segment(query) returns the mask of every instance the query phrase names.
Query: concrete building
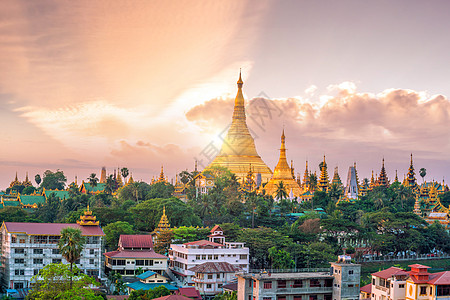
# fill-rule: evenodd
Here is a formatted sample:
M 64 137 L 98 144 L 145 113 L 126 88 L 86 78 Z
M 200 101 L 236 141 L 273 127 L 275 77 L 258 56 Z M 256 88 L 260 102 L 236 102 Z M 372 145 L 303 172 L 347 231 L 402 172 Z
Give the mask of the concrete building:
M 239 272 L 235 275 L 238 277 L 238 300 L 338 300 L 342 299 L 355 300 L 359 298 L 360 265 L 351 263 L 349 257 L 342 257 L 337 263 L 331 263 L 331 269 L 318 270 L 318 272 L 293 272 L 273 273 L 265 272 L 255 273 Z
M 189 269 L 191 271 L 195 272 L 195 276 L 191 278 L 195 284 L 195 288 L 203 295 L 207 297 L 211 297 L 224 291 L 222 286 L 236 280 L 235 273 L 241 269 L 226 262 L 207 262 Z
M 103 278 L 103 267 L 102 258 L 104 233 L 88 208 L 86 212 L 76 224 L 52 223 L 31 223 L 3 222 L 2 226 L 0 230 L 2 244 L 1 259 L 1 272 L 3 276 L 2 284 L 4 288 L 15 289 L 29 288 L 31 278 L 35 275 L 48 264 L 53 263 L 68 263 L 59 252 L 58 243 L 60 237 L 60 233 L 63 228 L 71 227 L 81 230 L 82 234 L 86 239 L 86 243 L 80 258 L 75 265 L 88 275 Z
M 193 286 L 194 282 L 192 279 L 196 272 L 189 270 L 194 267 L 209 262 L 219 263 L 220 262 L 226 262 L 237 268 L 247 271 L 249 266 L 249 248 L 245 247 L 244 243 L 230 242 L 226 242 L 221 228 L 216 225 L 211 231 L 211 235 L 209 235 L 209 240 L 203 240 L 181 244 L 171 244 L 169 252 L 170 263 L 169 267 L 178 284 L 183 285 L 188 285 Z
M 372 279 L 371 298 L 374 299 L 385 300 L 389 299 L 394 300 L 398 300 L 405 299 L 405 290 L 406 280 L 410 273 L 398 267 L 392 267 L 372 274 Z
M 156 253 L 153 249 L 152 235 L 120 235 L 118 246 L 118 250 L 104 253 L 105 258 L 105 272 L 106 274 L 113 270 L 124 276 L 134 276 L 136 269 L 141 268 L 145 271 L 152 271 L 161 275 L 167 271 L 168 265 L 168 259 L 166 256 Z

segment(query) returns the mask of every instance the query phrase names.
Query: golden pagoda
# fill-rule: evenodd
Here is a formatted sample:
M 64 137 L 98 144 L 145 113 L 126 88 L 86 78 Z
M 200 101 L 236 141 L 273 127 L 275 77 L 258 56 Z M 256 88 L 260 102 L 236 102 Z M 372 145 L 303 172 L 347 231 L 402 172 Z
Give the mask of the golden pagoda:
M 96 216 L 93 215 L 89 208 L 89 205 L 88 205 L 86 210 L 83 215 L 80 216 L 80 220 L 77 221 L 77 224 L 81 226 L 97 226 L 99 225 L 99 221 L 96 221 Z
M 116 181 L 118 189 L 119 188 L 123 186 L 123 180 L 121 174 L 120 169 L 118 166 L 117 172 L 117 176 Z
M 165 176 L 164 172 L 163 165 L 161 165 L 161 169 L 159 177 L 157 180 L 152 180 L 152 182 L 157 183 L 166 183 L 168 182 L 166 177 Z
M 26 187 L 31 186 L 32 186 L 32 184 L 28 177 L 28 172 L 26 172 L 26 177 L 25 181 L 23 181 L 22 185 Z
M 205 170 L 214 166 L 226 167 L 238 177 L 241 179 L 246 177 L 249 164 L 251 164 L 255 174 L 260 174 L 263 182 L 268 180 L 272 177 L 272 172 L 257 153 L 254 140 L 250 133 L 246 123 L 246 118 L 244 98 L 242 91 L 243 82 L 240 74 L 237 83 L 238 89 L 235 102 L 231 125 L 225 138 L 220 152 L 211 163 L 207 166 Z
M 129 181 L 128 179 L 127 185 L 132 184 L 135 182 L 133 178 L 132 173 L 130 175 Z
M 384 157 L 383 159 L 383 163 L 381 167 L 381 171 L 377 181 L 377 186 L 380 186 L 389 187 L 389 179 L 387 177 L 386 173 L 386 169 L 384 167 Z
M 21 183 L 18 179 L 17 171 L 15 177 L 14 181 L 11 182 L 9 188 L 13 188 L 15 186 L 21 185 Z
M 100 178 L 99 183 L 106 183 L 106 167 L 102 167 L 101 172 L 101 174 Z
M 292 194 L 294 197 L 298 197 L 303 193 L 300 187 L 293 177 L 292 174 L 291 169 L 288 164 L 286 158 L 285 136 L 283 128 L 281 139 L 281 144 L 279 160 L 274 170 L 273 175 L 269 182 L 268 182 L 264 188 L 266 192 L 266 194 L 275 196 L 279 183 L 282 182 L 288 194 Z
M 418 193 L 419 191 L 419 187 L 415 176 L 415 172 L 413 164 L 413 157 L 411 152 L 411 154 L 410 167 L 409 167 L 407 175 L 404 181 L 404 184 L 405 186 L 410 188 L 414 193 Z
M 329 187 L 329 181 L 327 169 L 327 165 L 325 160 L 325 156 L 324 154 L 324 159 L 321 165 L 321 172 L 320 177 L 318 181 L 318 187 L 320 191 L 322 191 L 327 192 Z
M 368 190 L 369 189 L 371 191 L 372 191 L 376 184 L 374 177 L 374 173 L 372 169 L 372 174 L 369 186 Z
M 161 217 L 160 221 L 156 229 L 155 228 L 155 232 L 158 232 L 171 230 L 171 229 L 168 218 L 167 218 L 165 210 L 165 205 L 163 208 L 163 213 Z
M 333 178 L 331 184 L 334 185 L 334 184 L 338 186 L 338 187 L 342 187 L 343 185 L 340 177 L 338 172 L 338 168 L 336 165 Z
M 249 167 L 249 170 L 245 179 L 243 179 L 243 183 L 242 187 L 244 191 L 250 192 L 254 191 L 256 187 L 256 183 L 254 179 L 254 175 L 251 164 Z
M 308 168 L 308 161 L 306 161 L 306 166 L 303 179 L 303 190 L 305 191 L 309 191 L 310 187 L 310 174 Z

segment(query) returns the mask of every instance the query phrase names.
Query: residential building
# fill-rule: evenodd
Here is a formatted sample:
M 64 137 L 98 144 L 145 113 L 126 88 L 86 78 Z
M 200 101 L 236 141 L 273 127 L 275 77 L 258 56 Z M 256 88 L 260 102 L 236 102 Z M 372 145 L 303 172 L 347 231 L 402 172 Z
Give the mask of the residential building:
M 152 235 L 120 235 L 118 245 L 118 249 L 114 251 L 104 253 L 105 258 L 105 273 L 108 273 L 113 270 L 124 276 L 134 276 L 136 269 L 141 268 L 145 271 L 152 271 L 162 275 L 168 269 L 168 259 L 166 256 L 156 253 L 153 249 Z
M 102 254 L 104 234 L 101 228 L 89 208 L 76 224 L 52 223 L 33 223 L 3 222 L 0 232 L 0 237 L 2 242 L 1 261 L 1 272 L 3 276 L 3 280 L 2 285 L 7 288 L 16 289 L 20 289 L 29 287 L 31 278 L 49 263 L 67 263 L 59 252 L 58 243 L 60 237 L 60 233 L 63 228 L 71 227 L 81 230 L 82 234 L 86 239 L 86 243 L 82 252 L 81 257 L 75 264 L 88 275 L 102 278 Z
M 173 275 L 180 285 L 194 285 L 192 278 L 196 273 L 190 269 L 196 266 L 209 262 L 226 262 L 235 267 L 248 272 L 249 262 L 249 248 L 245 247 L 244 243 L 232 242 L 227 242 L 222 230 L 217 224 L 211 231 L 211 235 L 209 235 L 209 240 L 203 240 L 181 244 L 171 244 L 169 252 L 170 264 L 170 268 Z
M 351 263 L 350 257 L 341 257 L 337 263 L 331 263 L 331 269 L 318 269 L 317 272 L 278 272 L 269 272 L 263 271 L 258 273 L 238 272 L 236 275 L 238 279 L 238 300 L 338 300 L 342 299 L 355 300 L 359 298 L 360 265 Z
M 405 288 L 406 280 L 409 276 L 409 272 L 397 267 L 392 267 L 372 274 L 372 278 L 371 299 L 384 300 L 390 299 L 391 300 L 396 300 L 405 299 Z
M 241 269 L 230 264 L 226 262 L 207 262 L 200 265 L 198 265 L 189 269 L 190 271 L 195 272 L 195 276 L 191 278 L 195 284 L 195 287 L 202 295 L 211 297 L 224 291 L 222 286 L 236 280 L 235 273 Z
M 130 283 L 126 283 L 130 295 L 133 290 L 144 290 L 146 291 L 157 287 L 162 286 L 166 287 L 169 291 L 173 292 L 178 290 L 178 288 L 172 285 L 167 282 L 168 281 L 166 277 L 159 274 L 151 271 L 147 271 L 137 276 L 136 277 L 140 280 Z

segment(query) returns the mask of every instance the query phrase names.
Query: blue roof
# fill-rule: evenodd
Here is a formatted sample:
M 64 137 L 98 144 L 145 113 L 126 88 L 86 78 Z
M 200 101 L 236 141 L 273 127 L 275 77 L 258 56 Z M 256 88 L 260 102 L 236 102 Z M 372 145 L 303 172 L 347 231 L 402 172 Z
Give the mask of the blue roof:
M 178 288 L 167 283 L 144 283 L 140 281 L 138 281 L 131 283 L 127 283 L 127 286 L 132 289 L 135 290 L 145 290 L 145 291 L 153 289 L 157 287 L 162 286 L 166 287 L 169 291 L 174 291 L 178 290 Z
M 147 271 L 137 276 L 136 277 L 140 279 L 144 279 L 144 280 L 149 277 L 157 273 L 152 271 L 151 271 Z

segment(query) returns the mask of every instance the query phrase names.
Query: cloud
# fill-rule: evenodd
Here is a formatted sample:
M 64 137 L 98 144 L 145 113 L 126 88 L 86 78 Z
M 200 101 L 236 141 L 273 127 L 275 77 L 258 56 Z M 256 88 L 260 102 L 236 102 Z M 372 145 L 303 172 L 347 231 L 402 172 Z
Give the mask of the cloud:
M 301 163 L 308 158 L 319 163 L 322 155 L 326 154 L 332 166 L 338 165 L 345 168 L 356 160 L 365 173 L 360 176 L 368 176 L 371 169 L 379 169 L 379 163 L 374 164 L 374 159 L 381 161 L 382 156 L 386 157 L 387 166 L 391 163 L 390 173 L 394 173 L 393 167 L 407 170 L 409 153 L 413 152 L 418 160 L 440 161 L 449 165 L 447 152 L 450 152 L 450 132 L 447 127 L 450 122 L 450 100 L 441 95 L 428 96 L 425 92 L 403 89 L 388 89 L 377 94 L 357 92 L 356 85 L 350 82 L 331 86 L 326 93 L 316 97 L 327 100 L 322 103 L 306 98 L 269 99 L 259 98 L 252 99 L 247 107 L 247 122 L 253 133 L 260 154 L 273 169 L 278 157 L 277 151 L 281 129 L 284 125 L 286 129 L 288 156 Z M 215 117 L 225 114 L 231 119 L 230 100 L 226 104 L 217 99 L 192 108 L 187 114 L 189 120 L 197 122 L 214 122 Z M 262 107 L 271 107 L 271 113 L 264 111 Z

